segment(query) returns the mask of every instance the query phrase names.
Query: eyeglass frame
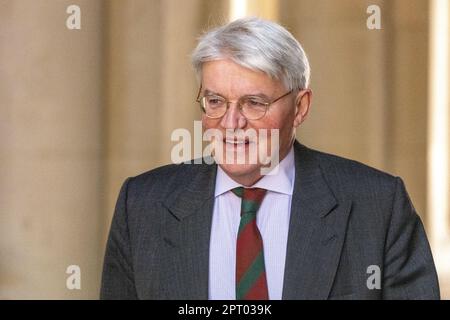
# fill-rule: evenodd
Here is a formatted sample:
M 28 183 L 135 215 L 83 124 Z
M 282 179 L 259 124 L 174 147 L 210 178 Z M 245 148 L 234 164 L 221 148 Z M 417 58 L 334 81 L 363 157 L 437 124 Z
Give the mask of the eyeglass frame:
M 291 89 L 290 91 L 275 99 L 269 102 L 262 103 L 265 107 L 264 113 L 261 117 L 253 119 L 250 119 L 245 116 L 242 112 L 243 106 L 239 103 L 242 98 L 243 97 L 240 98 L 236 101 L 233 103 L 237 103 L 237 104 L 240 114 L 248 120 L 260 120 L 266 115 L 269 108 L 272 105 L 276 102 L 289 95 L 295 90 Z M 232 101 L 228 101 L 225 97 L 218 95 L 212 95 L 215 96 L 220 97 L 224 99 L 226 104 L 226 108 L 224 113 L 220 116 L 216 117 L 209 116 L 206 112 L 205 108 L 202 105 L 201 100 L 205 98 L 206 98 L 206 96 L 200 97 L 201 92 L 202 88 L 202 85 L 200 85 L 196 100 L 200 105 L 200 107 L 202 111 L 208 118 L 213 119 L 219 119 L 223 117 L 227 112 L 229 108 L 230 104 L 234 102 Z

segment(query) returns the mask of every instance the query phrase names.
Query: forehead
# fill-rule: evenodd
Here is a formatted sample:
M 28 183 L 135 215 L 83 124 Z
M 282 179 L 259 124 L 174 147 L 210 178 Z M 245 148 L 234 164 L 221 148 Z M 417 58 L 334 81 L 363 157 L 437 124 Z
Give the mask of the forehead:
M 217 93 L 231 95 L 254 94 L 265 93 L 269 95 L 283 89 L 280 81 L 272 78 L 268 75 L 262 72 L 249 69 L 239 65 L 231 60 L 218 60 L 204 63 L 202 67 L 202 85 L 205 90 Z

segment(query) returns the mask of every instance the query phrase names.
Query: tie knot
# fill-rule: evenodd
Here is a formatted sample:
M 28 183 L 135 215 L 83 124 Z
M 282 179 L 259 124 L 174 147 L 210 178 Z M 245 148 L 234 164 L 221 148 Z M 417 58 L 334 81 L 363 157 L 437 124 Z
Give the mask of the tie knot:
M 248 188 L 238 187 L 231 190 L 237 196 L 242 198 L 241 214 L 250 213 L 256 213 L 258 210 L 263 200 L 267 190 L 259 188 Z

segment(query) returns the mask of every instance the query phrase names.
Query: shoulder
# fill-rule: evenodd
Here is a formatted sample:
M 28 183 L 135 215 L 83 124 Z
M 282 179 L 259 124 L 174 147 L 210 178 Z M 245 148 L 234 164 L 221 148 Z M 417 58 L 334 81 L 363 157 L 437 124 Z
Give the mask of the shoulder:
M 178 190 L 188 188 L 191 182 L 199 176 L 209 175 L 215 171 L 215 165 L 210 165 L 203 163 L 196 164 L 192 163 L 170 164 L 155 168 L 132 177 L 128 178 L 125 183 L 128 190 L 128 194 L 139 197 L 144 196 L 148 199 L 154 198 L 161 199 L 161 197 Z
M 361 197 L 365 198 L 370 197 L 374 198 L 387 197 L 392 197 L 399 185 L 404 185 L 400 178 L 381 170 L 351 159 L 311 149 L 305 147 L 311 158 L 313 158 L 320 167 L 324 178 L 332 190 L 340 197 Z

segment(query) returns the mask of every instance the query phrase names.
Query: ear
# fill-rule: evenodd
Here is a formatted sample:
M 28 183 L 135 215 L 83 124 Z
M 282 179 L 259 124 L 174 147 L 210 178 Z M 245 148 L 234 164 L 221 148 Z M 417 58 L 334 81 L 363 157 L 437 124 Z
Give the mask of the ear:
M 297 128 L 306 118 L 308 114 L 311 105 L 312 99 L 312 90 L 310 89 L 302 89 L 304 90 L 300 90 L 297 96 L 295 101 L 296 111 L 294 122 L 294 127 Z

